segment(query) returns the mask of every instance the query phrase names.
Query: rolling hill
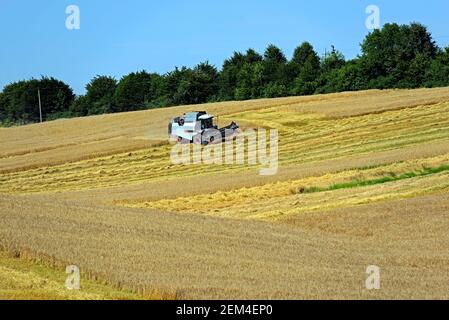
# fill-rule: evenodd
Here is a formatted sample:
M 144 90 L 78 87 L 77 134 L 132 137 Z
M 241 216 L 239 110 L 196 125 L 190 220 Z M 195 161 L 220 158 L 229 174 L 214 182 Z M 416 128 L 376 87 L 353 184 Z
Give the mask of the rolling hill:
M 0 269 L 6 270 L 0 278 L 0 297 L 13 298 L 28 296 L 72 298 L 55 289 L 55 282 L 68 264 L 77 264 L 89 285 L 102 284 L 101 290 L 86 290 L 84 298 L 185 298 L 228 299 L 232 298 L 405 299 L 449 299 L 449 88 L 434 89 L 369 91 L 187 106 L 63 120 L 12 128 L 0 128 L 0 249 Z M 171 147 L 166 138 L 168 119 L 188 111 L 202 109 L 219 116 L 220 126 L 236 120 L 243 128 L 273 128 L 279 131 L 279 170 L 275 176 L 260 176 L 257 165 L 175 165 L 170 160 Z M 48 286 L 20 282 L 27 267 L 33 272 L 42 263 L 50 280 Z M 381 268 L 381 290 L 370 291 L 365 288 L 366 269 L 371 264 Z

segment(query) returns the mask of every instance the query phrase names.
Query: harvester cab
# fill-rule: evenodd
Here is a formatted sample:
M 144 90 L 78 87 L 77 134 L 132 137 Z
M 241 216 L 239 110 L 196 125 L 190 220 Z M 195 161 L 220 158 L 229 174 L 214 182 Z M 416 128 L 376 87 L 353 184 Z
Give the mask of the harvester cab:
M 198 111 L 196 112 L 189 112 L 180 117 L 173 118 L 170 122 L 168 127 L 168 131 L 170 139 L 180 142 L 194 143 L 199 144 L 206 144 L 223 141 L 228 138 L 232 138 L 238 134 L 239 128 L 237 124 L 233 121 L 229 126 L 219 129 L 218 127 L 214 122 L 215 117 L 204 111 Z

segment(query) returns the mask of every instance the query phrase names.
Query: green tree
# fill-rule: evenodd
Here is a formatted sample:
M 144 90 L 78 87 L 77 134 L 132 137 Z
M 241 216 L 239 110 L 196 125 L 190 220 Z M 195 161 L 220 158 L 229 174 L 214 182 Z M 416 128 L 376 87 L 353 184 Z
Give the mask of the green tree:
M 320 73 L 320 68 L 316 69 L 308 62 L 306 62 L 301 69 L 299 73 L 293 81 L 290 92 L 294 95 L 308 95 L 312 94 L 316 91 L 318 83 L 317 79 Z
M 423 86 L 426 76 L 426 72 L 429 67 L 432 61 L 422 53 L 418 53 L 414 59 L 412 60 L 410 64 L 406 69 L 403 80 L 399 81 L 398 87 L 403 88 L 415 88 Z
M 319 71 L 320 67 L 320 60 L 312 45 L 308 42 L 304 42 L 294 50 L 293 56 L 289 63 L 291 71 L 294 79 L 299 75 L 306 64 L 307 64 L 310 69 L 315 71 Z
M 72 116 L 79 117 L 88 115 L 90 106 L 87 99 L 85 95 L 79 95 L 81 96 L 77 96 L 70 106 L 69 111 Z
M 36 80 L 31 80 L 27 81 L 20 81 L 9 84 L 3 88 L 3 110 L 5 118 L 2 122 L 16 122 L 27 123 L 27 122 L 39 120 L 39 114 L 37 94 L 38 94 Z M 33 92 L 35 97 L 33 102 Z
M 86 101 L 85 101 L 88 105 L 87 115 L 109 113 L 114 110 L 114 96 L 117 86 L 117 82 L 114 78 L 106 76 L 95 76 L 86 86 Z
M 324 73 L 338 69 L 344 66 L 346 61 L 344 55 L 333 47 L 330 53 L 326 53 L 323 58 L 321 62 L 321 69 L 323 73 Z
M 287 60 L 285 56 L 281 50 L 277 47 L 273 45 L 269 45 L 265 51 L 263 61 L 262 63 L 263 67 L 263 81 L 265 85 L 272 84 L 284 84 L 289 81 L 285 73 Z
M 305 95 L 312 94 L 315 92 L 317 84 L 317 79 L 320 73 L 320 59 L 310 43 L 305 42 L 295 49 L 293 56 L 288 66 L 289 79 L 292 84 L 291 91 L 292 95 Z
M 34 79 L 12 83 L 4 87 L 2 96 L 3 114 L 4 121 L 18 123 L 25 123 L 36 122 L 40 120 L 39 107 L 38 92 L 40 92 L 42 107 L 42 114 L 43 120 L 54 118 L 59 114 L 67 113 L 70 105 L 73 101 L 75 97 L 71 88 L 63 82 L 53 78 L 43 77 L 40 80 Z
M 242 67 L 237 75 L 237 83 L 235 91 L 235 100 L 244 100 L 261 97 L 261 89 L 263 85 L 262 80 L 263 67 L 260 61 L 254 61 L 252 62 L 246 62 Z
M 119 112 L 141 110 L 145 108 L 146 104 L 150 101 L 157 97 L 150 96 L 152 95 L 151 89 L 152 79 L 155 75 L 149 73 L 143 70 L 144 71 L 130 73 L 122 78 L 119 82 L 115 91 L 114 98 L 114 111 Z
M 252 64 L 256 64 L 261 62 L 263 61 L 263 57 L 253 49 L 251 48 L 249 48 L 244 56 L 244 63 Z
M 183 67 L 180 69 L 176 67 L 175 70 L 170 72 L 165 75 L 165 89 L 168 101 L 170 105 L 182 104 L 182 103 L 187 96 L 187 99 L 189 94 L 187 83 L 188 85 L 188 80 L 191 76 L 192 70 L 185 67 Z
M 239 52 L 235 52 L 231 58 L 225 60 L 223 64 L 222 69 L 219 75 L 219 96 L 221 100 L 231 100 L 235 99 L 236 87 L 237 89 L 238 75 L 246 60 L 245 55 Z
M 342 90 L 341 83 L 343 71 L 342 70 L 346 63 L 345 59 L 342 53 L 332 47 L 331 52 L 325 54 L 321 61 L 321 72 L 319 78 L 317 79 L 316 92 L 319 93 L 326 93 L 337 92 Z
M 0 91 L 0 125 L 5 124 L 7 124 L 6 107 L 6 98 L 2 91 L 1 93 Z
M 358 90 L 365 89 L 366 81 L 360 69 L 360 65 L 357 59 L 346 62 L 343 66 L 329 70 L 320 78 L 321 82 L 320 86 L 317 90 L 318 93 L 327 93 L 347 91 L 354 91 Z
M 68 85 L 61 81 L 51 77 L 44 77 L 39 80 L 37 84 L 40 90 L 41 96 L 43 116 L 45 120 L 49 115 L 53 115 L 59 113 L 66 113 L 68 110 L 70 105 L 73 101 L 75 97 L 72 89 Z
M 235 93 L 234 95 L 236 100 L 244 100 L 248 99 L 257 98 L 261 96 L 261 92 L 263 85 L 263 63 L 262 65 L 263 57 L 252 49 L 248 49 L 243 57 L 244 61 L 239 70 L 237 74 L 236 79 Z
M 151 79 L 149 92 L 149 96 L 152 99 L 146 103 L 146 109 L 153 108 L 166 107 L 171 105 L 169 100 L 167 96 L 167 92 L 166 81 L 165 77 L 160 75 L 156 73 L 153 73 Z
M 194 103 L 202 103 L 218 99 L 219 84 L 218 81 L 218 72 L 216 68 L 207 62 L 198 64 L 193 71 L 193 87 L 195 99 Z
M 168 83 L 169 83 L 170 92 L 172 92 L 171 99 L 173 103 L 178 105 L 183 104 L 198 104 L 217 99 L 219 90 L 218 75 L 218 70 L 207 62 L 198 64 L 193 70 L 184 67 L 180 70 L 176 69 L 173 73 L 169 75 Z
M 426 71 L 424 83 L 426 87 L 441 87 L 449 85 L 449 46 L 444 51 L 440 51 L 435 59 L 431 61 L 427 70 Z
M 362 55 L 360 59 L 362 70 L 369 82 L 368 87 L 382 88 L 403 87 L 412 87 L 422 85 L 423 76 L 416 80 L 411 79 L 412 75 L 422 71 L 423 64 L 435 58 L 438 49 L 430 34 L 424 26 L 417 23 L 413 23 L 409 25 L 400 25 L 394 23 L 390 24 L 386 24 L 382 29 L 373 31 L 366 37 L 361 46 L 362 50 Z
M 262 93 L 263 97 L 268 98 L 283 97 L 288 95 L 288 90 L 286 86 L 285 85 L 278 82 L 271 82 L 265 86 Z

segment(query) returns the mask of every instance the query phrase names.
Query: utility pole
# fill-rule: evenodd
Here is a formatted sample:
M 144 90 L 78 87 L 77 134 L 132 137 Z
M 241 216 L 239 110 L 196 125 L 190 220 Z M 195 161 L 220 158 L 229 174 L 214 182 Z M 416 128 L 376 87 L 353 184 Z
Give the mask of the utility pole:
M 40 90 L 38 87 L 38 95 L 39 109 L 40 119 L 40 123 L 42 123 L 42 110 L 41 101 Z

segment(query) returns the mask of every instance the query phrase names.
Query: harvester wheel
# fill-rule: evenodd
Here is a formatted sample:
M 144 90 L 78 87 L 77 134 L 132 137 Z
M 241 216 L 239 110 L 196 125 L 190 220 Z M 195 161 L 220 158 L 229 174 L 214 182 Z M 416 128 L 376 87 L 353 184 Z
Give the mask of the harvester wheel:
M 178 144 L 185 144 L 190 143 L 190 141 L 181 137 L 178 137 Z

